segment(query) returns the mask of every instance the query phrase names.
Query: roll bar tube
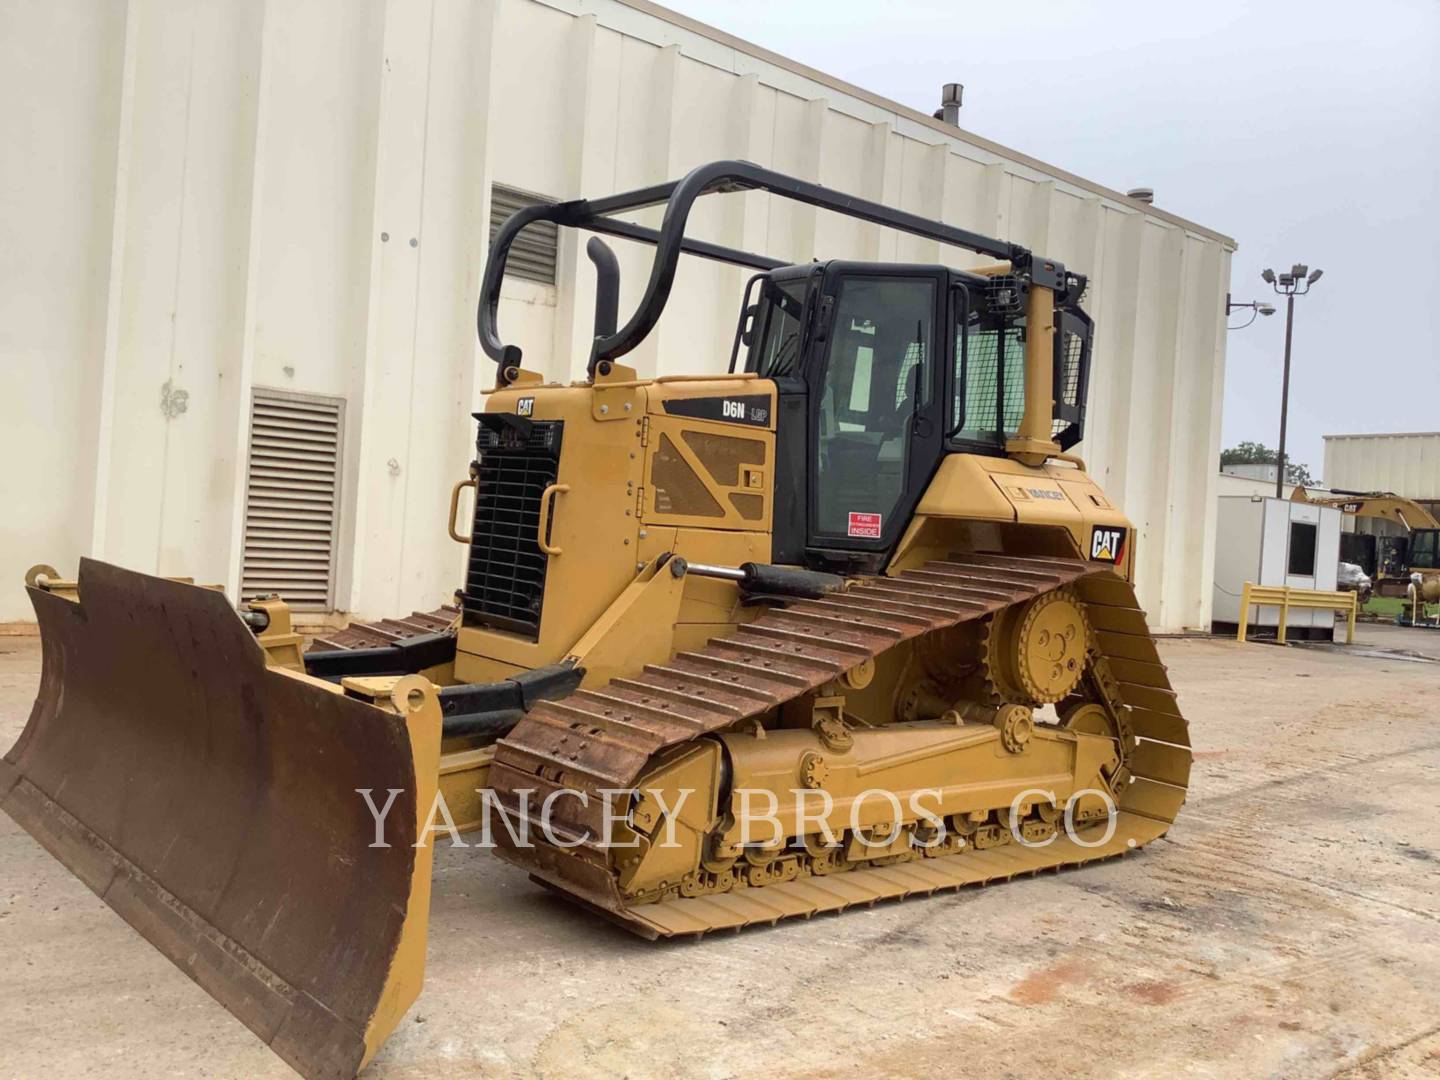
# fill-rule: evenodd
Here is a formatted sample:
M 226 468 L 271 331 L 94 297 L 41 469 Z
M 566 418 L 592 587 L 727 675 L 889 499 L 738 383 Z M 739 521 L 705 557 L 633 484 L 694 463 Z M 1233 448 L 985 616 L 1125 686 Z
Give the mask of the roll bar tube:
M 477 327 L 481 348 L 497 363 L 500 386 L 512 381 L 519 368 L 521 349 L 501 341 L 497 323 L 499 296 L 509 249 L 516 236 L 528 225 L 541 221 L 652 244 L 656 250 L 645 292 L 627 323 L 608 334 L 597 334 L 588 366 L 592 378 L 599 363 L 615 360 L 636 348 L 654 328 L 667 302 L 682 252 L 766 272 L 787 264 L 783 261 L 685 237 L 685 229 L 694 200 L 709 193 L 759 190 L 875 224 L 1012 262 L 1018 267 L 1028 263 L 1030 254 L 1025 248 L 836 191 L 742 161 L 729 160 L 700 165 L 680 180 L 598 199 L 533 205 L 516 212 L 502 224 L 492 243 L 483 278 L 477 313 Z M 610 217 L 615 213 L 663 204 L 666 208 L 659 231 Z

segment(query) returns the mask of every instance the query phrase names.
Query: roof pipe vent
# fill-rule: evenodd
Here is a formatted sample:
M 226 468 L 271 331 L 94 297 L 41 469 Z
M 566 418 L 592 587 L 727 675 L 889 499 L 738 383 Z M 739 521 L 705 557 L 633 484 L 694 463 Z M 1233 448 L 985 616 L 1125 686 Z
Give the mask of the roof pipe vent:
M 963 94 L 963 84 L 957 83 L 946 83 L 942 89 L 942 106 L 932 114 L 934 118 L 949 124 L 958 126 L 959 120 L 959 112 L 962 104 Z
M 1138 187 L 1130 189 L 1126 193 L 1127 197 L 1135 201 L 1148 205 L 1153 205 L 1154 201 L 1154 189 L 1146 187 Z

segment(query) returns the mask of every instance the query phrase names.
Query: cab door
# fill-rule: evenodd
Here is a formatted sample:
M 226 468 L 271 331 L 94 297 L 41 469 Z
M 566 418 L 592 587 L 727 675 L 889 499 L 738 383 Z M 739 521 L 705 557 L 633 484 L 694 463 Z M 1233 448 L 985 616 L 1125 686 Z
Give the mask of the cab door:
M 807 379 L 810 389 L 810 473 L 808 543 L 810 562 L 875 571 L 882 567 L 899 538 L 942 455 L 942 379 L 951 346 L 945 334 L 946 275 L 941 268 L 886 269 L 833 263 L 826 277 L 820 330 L 826 337 L 812 353 Z

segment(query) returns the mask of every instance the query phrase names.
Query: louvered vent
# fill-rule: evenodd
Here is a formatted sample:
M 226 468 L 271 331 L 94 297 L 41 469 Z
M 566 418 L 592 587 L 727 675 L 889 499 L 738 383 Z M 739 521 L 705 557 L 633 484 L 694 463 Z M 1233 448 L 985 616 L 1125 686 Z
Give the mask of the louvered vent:
M 507 255 L 505 275 L 554 286 L 556 280 L 558 226 L 550 222 L 537 222 L 526 227 L 515 238 Z M 526 207 L 551 200 L 497 184 L 493 186 L 490 216 L 490 238 L 492 242 L 502 223 L 513 214 Z
M 332 611 L 343 404 L 342 400 L 268 390 L 255 390 L 252 409 L 241 590 L 243 600 L 278 592 L 295 610 Z

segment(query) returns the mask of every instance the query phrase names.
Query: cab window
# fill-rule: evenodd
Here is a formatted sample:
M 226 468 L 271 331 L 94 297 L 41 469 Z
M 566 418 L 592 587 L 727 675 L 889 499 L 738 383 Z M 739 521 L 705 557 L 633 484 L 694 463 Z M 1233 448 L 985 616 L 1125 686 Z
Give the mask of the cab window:
M 841 278 L 825 368 L 817 401 L 816 488 L 817 532 L 878 541 L 905 489 L 910 436 L 916 411 L 928 402 L 932 393 L 933 336 L 936 282 L 930 278 L 857 276 Z
M 1440 544 L 1440 530 L 1418 530 L 1413 535 L 1410 558 L 1411 566 L 1418 569 L 1440 569 L 1440 551 L 1436 551 Z
M 1000 446 L 1018 431 L 1024 409 L 1023 319 L 1005 322 L 992 318 L 971 318 L 968 328 L 957 318 L 956 324 L 954 397 L 951 429 L 957 441 Z
M 766 278 L 763 282 L 760 302 L 759 337 L 749 368 L 766 378 L 797 375 L 801 340 L 801 319 L 808 279 L 802 278 L 779 282 Z

